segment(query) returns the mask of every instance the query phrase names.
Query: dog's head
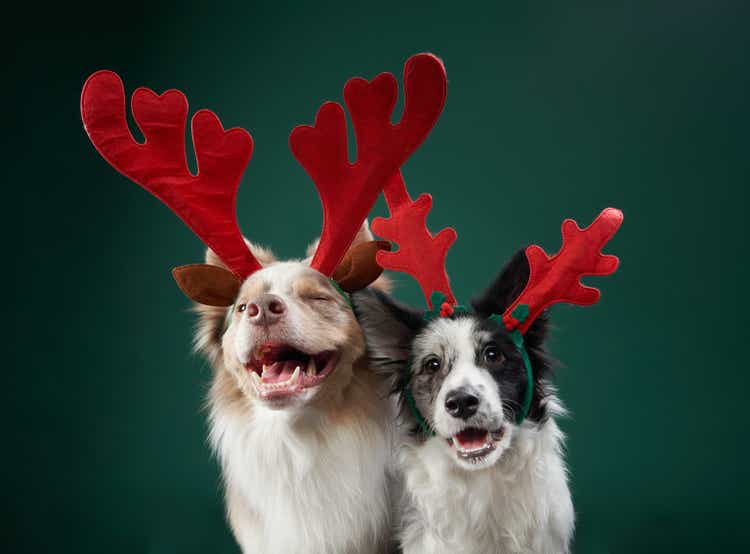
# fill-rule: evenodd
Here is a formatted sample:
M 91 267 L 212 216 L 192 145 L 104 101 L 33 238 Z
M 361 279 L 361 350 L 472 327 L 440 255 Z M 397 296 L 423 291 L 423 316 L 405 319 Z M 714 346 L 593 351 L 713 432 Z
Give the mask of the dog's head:
M 309 266 L 309 259 L 298 261 L 278 261 L 266 250 L 249 245 L 263 267 L 243 281 L 230 308 L 199 305 L 195 308 L 201 316 L 196 337 L 197 348 L 207 353 L 216 368 L 231 375 L 233 382 L 245 398 L 274 409 L 291 409 L 321 400 L 341 390 L 351 380 L 353 363 L 364 355 L 365 345 L 362 333 L 348 300 L 331 280 Z M 366 223 L 350 248 L 372 239 Z M 221 266 L 221 261 L 209 250 L 206 261 L 210 265 Z
M 533 386 L 532 404 L 526 421 L 540 423 L 546 416 L 547 379 L 552 370 L 543 350 L 547 321 L 545 316 L 537 318 L 524 337 L 533 370 L 533 382 L 529 385 L 522 355 L 501 324 L 491 318 L 492 314 L 501 314 L 518 295 L 528 281 L 529 267 L 524 252 L 520 251 L 508 264 L 485 293 L 473 302 L 474 312 L 424 321 L 421 313 L 401 305 L 379 291 L 362 291 L 353 295 L 355 308 L 365 333 L 371 365 L 394 376 L 394 391 L 401 396 L 404 415 L 418 433 L 417 411 L 436 435 L 444 439 L 446 453 L 463 469 L 479 469 L 494 464 L 510 444 L 517 427 L 516 422 L 527 386 Z M 409 408 L 412 401 L 417 410 Z

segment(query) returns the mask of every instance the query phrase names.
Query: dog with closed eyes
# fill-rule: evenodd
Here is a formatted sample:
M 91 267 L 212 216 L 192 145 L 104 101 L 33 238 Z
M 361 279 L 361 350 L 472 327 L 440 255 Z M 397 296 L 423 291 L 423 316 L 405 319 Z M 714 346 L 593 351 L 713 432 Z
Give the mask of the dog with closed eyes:
M 363 336 L 349 305 L 328 280 L 309 267 L 309 261 L 277 261 L 269 251 L 252 246 L 254 254 L 264 266 L 242 285 L 231 308 L 195 305 L 199 316 L 195 346 L 211 360 L 215 370 L 209 395 L 211 444 L 221 462 L 229 522 L 243 552 L 378 553 L 389 552 L 391 516 L 390 483 L 392 412 L 377 375 L 368 368 Z M 352 247 L 372 239 L 365 225 Z M 221 261 L 209 250 L 206 262 L 221 268 Z
M 405 554 L 429 553 L 523 553 L 556 554 L 569 552 L 575 519 L 563 453 L 563 434 L 555 420 L 565 413 L 551 382 L 552 366 L 544 348 L 548 325 L 547 306 L 557 300 L 589 305 L 598 299 L 598 292 L 577 282 L 580 275 L 604 275 L 615 271 L 617 258 L 599 254 L 599 249 L 618 228 L 623 215 L 618 210 L 608 209 L 584 232 L 569 220 L 563 225 L 564 245 L 560 253 L 550 259 L 535 245 L 517 253 L 483 294 L 472 301 L 472 310 L 444 304 L 439 314 L 409 309 L 381 291 L 367 290 L 353 294 L 355 310 L 366 337 L 371 364 L 392 378 L 393 392 L 400 401 L 402 435 L 399 462 L 405 484 L 399 513 L 400 541 Z M 577 240 L 588 233 L 589 244 Z

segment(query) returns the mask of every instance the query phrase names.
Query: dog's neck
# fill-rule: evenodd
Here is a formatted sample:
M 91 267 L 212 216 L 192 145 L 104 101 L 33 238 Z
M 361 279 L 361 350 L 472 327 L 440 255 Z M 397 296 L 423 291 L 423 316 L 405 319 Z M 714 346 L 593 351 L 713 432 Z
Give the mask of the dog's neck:
M 213 394 L 211 398 L 211 442 L 220 460 L 227 489 L 230 520 L 243 550 L 250 552 L 379 552 L 380 543 L 388 534 L 390 511 L 388 500 L 386 469 L 390 464 L 392 416 L 370 372 L 354 370 L 353 376 L 344 393 L 320 408 L 313 408 L 310 413 L 293 414 L 257 408 L 246 401 L 233 401 L 223 394 Z M 214 387 L 222 387 L 218 374 Z

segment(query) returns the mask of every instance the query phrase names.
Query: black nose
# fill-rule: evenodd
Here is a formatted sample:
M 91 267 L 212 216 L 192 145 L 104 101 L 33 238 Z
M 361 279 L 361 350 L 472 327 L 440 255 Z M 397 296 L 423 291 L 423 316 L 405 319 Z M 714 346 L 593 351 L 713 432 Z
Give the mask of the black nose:
M 457 389 L 447 394 L 445 402 L 445 408 L 448 413 L 454 417 L 462 419 L 468 419 L 477 412 L 479 404 L 479 398 L 470 391 L 463 389 Z
M 278 296 L 271 294 L 263 294 L 252 302 L 247 305 L 247 315 L 253 323 L 261 325 L 268 325 L 274 323 L 283 317 L 286 311 L 286 306 L 283 300 Z

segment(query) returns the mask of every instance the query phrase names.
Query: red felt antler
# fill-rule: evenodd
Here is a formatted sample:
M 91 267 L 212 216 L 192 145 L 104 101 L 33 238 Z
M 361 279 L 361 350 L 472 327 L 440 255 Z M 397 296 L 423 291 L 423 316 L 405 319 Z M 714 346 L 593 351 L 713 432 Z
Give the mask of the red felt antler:
M 447 303 L 453 306 L 456 302 L 449 284 L 449 279 L 445 269 L 447 252 L 456 239 L 456 231 L 451 228 L 445 228 L 433 236 L 427 228 L 426 219 L 432 205 L 432 197 L 428 194 L 422 194 L 414 202 L 409 195 L 400 171 L 391 177 L 384 190 L 385 198 L 391 214 L 389 218 L 376 218 L 372 224 L 373 231 L 378 235 L 398 244 L 399 248 L 396 252 L 378 252 L 376 259 L 383 268 L 408 273 L 417 280 L 430 308 L 432 308 L 431 295 L 436 291 L 443 294 Z
M 444 66 L 438 58 L 430 54 L 419 54 L 409 59 L 404 66 L 404 111 L 400 122 L 392 124 L 390 120 L 397 98 L 397 82 L 391 73 L 382 73 L 370 82 L 360 78 L 349 79 L 344 89 L 344 98 L 354 126 L 357 144 L 357 161 L 352 164 L 348 160 L 345 115 L 342 107 L 338 103 L 327 102 L 319 109 L 314 126 L 297 126 L 290 135 L 290 146 L 295 157 L 313 180 L 318 190 L 323 206 L 324 219 L 320 242 L 310 265 L 326 275 L 331 275 L 343 256 L 387 181 L 426 138 L 441 113 L 446 98 L 446 78 Z
M 579 280 L 582 276 L 603 275 L 613 274 L 620 262 L 616 256 L 601 254 L 601 249 L 614 235 L 622 224 L 623 216 L 622 211 L 612 208 L 604 209 L 590 226 L 582 231 L 574 220 L 568 219 L 563 222 L 562 229 L 563 243 L 559 252 L 550 258 L 539 246 L 533 245 L 525 249 L 530 268 L 530 275 L 526 286 L 520 295 L 503 314 L 503 321 L 508 331 L 516 329 L 524 334 L 536 318 L 546 307 L 554 303 L 563 302 L 580 305 L 590 305 L 596 303 L 600 296 L 600 291 L 595 288 L 582 285 Z M 515 309 L 523 305 L 528 306 L 528 315 L 524 318 L 518 318 L 514 315 Z
M 241 177 L 252 155 L 253 141 L 248 132 L 238 128 L 225 131 L 216 115 L 207 110 L 200 110 L 192 118 L 192 133 L 199 174 L 194 176 L 188 171 L 185 149 L 185 128 L 188 106 L 185 96 L 176 89 L 158 95 L 148 88 L 139 88 L 132 94 L 131 107 L 134 118 L 145 138 L 144 144 L 136 143 L 126 123 L 124 87 L 118 75 L 110 71 L 99 71 L 90 76 L 83 87 L 81 102 L 81 112 L 86 131 L 97 150 L 116 169 L 156 196 L 182 219 L 204 243 L 212 249 L 238 278 L 243 279 L 261 267 L 248 248 L 238 228 L 235 210 L 235 199 Z

